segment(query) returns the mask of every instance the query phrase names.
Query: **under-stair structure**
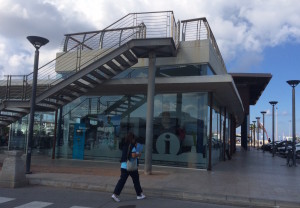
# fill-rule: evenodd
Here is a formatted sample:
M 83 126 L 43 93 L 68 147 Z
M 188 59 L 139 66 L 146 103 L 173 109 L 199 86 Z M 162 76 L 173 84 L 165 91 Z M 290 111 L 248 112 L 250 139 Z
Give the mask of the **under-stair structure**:
M 104 114 L 108 115 L 111 114 L 116 115 L 120 115 L 122 119 L 123 118 L 127 116 L 132 112 L 145 103 L 147 99 L 145 95 L 137 95 L 131 96 L 127 95 L 129 96 L 123 96 L 119 101 L 115 102 L 104 111 Z
M 175 21 L 174 14 L 170 11 L 164 12 L 136 13 L 129 14 L 102 30 L 89 32 L 69 34 L 65 35 L 63 48 L 63 52 L 57 54 L 56 58 L 38 69 L 38 74 L 36 104 L 36 111 L 53 111 L 71 102 L 96 87 L 134 65 L 138 62 L 138 58 L 147 58 L 150 52 L 155 53 L 156 57 L 169 57 L 176 56 L 177 48 L 179 41 L 179 25 Z M 30 112 L 30 93 L 32 89 L 32 80 L 33 74 L 16 77 L 14 76 L 7 76 L 7 80 L 0 81 L 0 97 L 1 101 L 0 108 L 0 126 L 6 126 L 16 121 L 26 115 Z M 126 116 L 126 112 L 120 110 L 125 102 L 129 102 L 129 99 L 123 99 L 108 108 L 105 112 L 117 111 Z M 145 98 L 130 98 L 131 102 L 136 102 L 137 105 L 145 103 Z M 130 109 L 127 109 L 127 114 L 130 113 Z
M 85 99 L 66 113 L 64 113 L 63 117 L 68 115 L 70 120 L 79 119 L 87 115 L 90 116 L 97 116 L 98 114 L 113 115 L 120 115 L 121 118 L 124 118 L 137 109 L 142 105 L 146 103 L 147 97 L 144 95 L 126 95 L 124 96 L 114 96 L 118 98 L 110 99 L 105 98 L 107 97 L 93 97 Z M 102 98 L 108 99 L 105 102 Z

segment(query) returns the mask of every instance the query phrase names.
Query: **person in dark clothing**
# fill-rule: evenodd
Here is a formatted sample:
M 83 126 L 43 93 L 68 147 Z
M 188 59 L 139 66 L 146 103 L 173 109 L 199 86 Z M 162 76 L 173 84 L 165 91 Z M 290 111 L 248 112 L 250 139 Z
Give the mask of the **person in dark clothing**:
M 119 196 L 127 180 L 128 176 L 131 176 L 137 196 L 137 199 L 143 199 L 147 197 L 143 194 L 143 192 L 140 183 L 138 170 L 131 171 L 127 171 L 127 159 L 132 159 L 136 161 L 136 163 L 139 156 L 140 158 L 141 154 L 142 153 L 135 151 L 137 150 L 136 146 L 137 144 L 136 139 L 133 133 L 129 133 L 127 137 L 122 142 L 122 147 L 121 166 L 121 175 L 119 180 L 115 188 L 112 196 L 111 196 L 114 201 L 119 202 L 120 202 Z

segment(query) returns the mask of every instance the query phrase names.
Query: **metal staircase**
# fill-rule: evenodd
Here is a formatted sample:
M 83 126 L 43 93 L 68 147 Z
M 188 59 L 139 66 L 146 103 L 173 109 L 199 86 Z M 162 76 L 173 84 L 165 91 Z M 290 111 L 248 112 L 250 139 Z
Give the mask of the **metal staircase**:
M 115 98 L 113 99 L 109 96 L 99 97 L 95 98 L 95 97 L 85 99 L 77 105 L 72 108 L 66 113 L 64 113 L 62 117 L 69 116 L 69 119 L 74 121 L 79 118 L 79 119 L 88 115 L 92 116 L 101 114 L 108 115 L 120 115 L 122 119 L 127 116 L 146 102 L 146 95 L 126 95 L 124 96 L 114 96 Z
M 123 96 L 119 101 L 115 102 L 104 111 L 104 114 L 108 115 L 111 114 L 117 115 L 121 115 L 121 118 L 123 118 L 127 116 L 132 112 L 145 103 L 147 99 L 145 95 L 136 95 L 130 96 L 132 95 L 125 95 L 127 96 Z
M 84 95 L 90 90 L 110 79 L 137 63 L 139 58 L 144 58 L 148 57 L 149 52 L 155 52 L 156 57 L 165 57 L 176 56 L 176 52 L 179 41 L 179 25 L 176 24 L 173 12 L 168 11 L 164 12 L 140 13 L 131 13 L 122 18 L 103 30 L 90 32 L 70 34 L 65 35 L 65 39 L 62 53 L 58 54 L 56 58 L 38 69 L 38 77 L 36 103 L 36 111 L 52 111 L 61 107 Z M 6 126 L 14 122 L 29 113 L 30 103 L 30 94 L 32 87 L 32 74 L 22 76 L 23 78 L 14 79 L 14 76 L 7 76 L 7 80 L 0 82 L 0 126 Z M 107 110 L 107 112 L 114 111 L 119 113 L 126 114 L 120 110 L 127 99 L 124 99 L 123 102 L 117 103 Z M 141 98 L 129 99 L 138 105 L 145 101 Z M 126 112 L 130 113 L 129 107 Z

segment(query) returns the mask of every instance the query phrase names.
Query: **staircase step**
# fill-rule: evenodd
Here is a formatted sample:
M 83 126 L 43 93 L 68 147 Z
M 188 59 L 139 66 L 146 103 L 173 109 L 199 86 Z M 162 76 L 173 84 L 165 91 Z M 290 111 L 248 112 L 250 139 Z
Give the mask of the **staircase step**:
M 123 54 L 126 58 L 127 60 L 128 58 L 128 61 L 135 63 L 137 63 L 138 59 L 133 55 L 134 54 L 129 51 L 125 51 Z
M 127 68 L 131 67 L 132 64 L 127 62 L 124 58 L 123 59 L 121 55 L 119 56 L 118 56 L 114 58 L 119 64 L 125 68 Z
M 40 103 L 36 105 L 36 110 L 39 111 L 51 111 L 56 110 L 58 106 L 46 104 L 44 103 Z
M 6 112 L 15 113 L 26 114 L 30 112 L 30 110 L 26 108 L 8 108 L 10 107 L 6 108 L 3 110 L 0 111 L 2 112 Z
M 68 96 L 64 95 L 55 95 L 48 98 L 58 100 L 64 103 L 67 103 L 73 101 L 76 97 L 75 96 L 73 97 Z
M 67 88 L 68 90 L 73 91 L 79 93 L 86 93 L 88 90 L 84 88 L 82 88 L 74 84 L 68 86 L 66 86 L 66 90 Z
M 59 96 L 62 96 L 67 98 L 71 98 L 72 100 L 72 101 L 76 99 L 82 95 L 84 93 L 80 93 L 73 91 L 71 88 L 71 90 L 66 87 L 67 88 L 65 88 L 61 91 L 59 92 Z
M 99 70 L 96 70 L 90 73 L 90 74 L 96 78 L 102 80 L 106 80 L 110 78 L 109 76 L 102 74 L 104 73 L 101 74 L 97 71 Z
M 82 77 L 82 79 L 90 83 L 95 85 L 100 84 L 101 84 L 101 81 L 100 80 L 93 77 L 94 78 L 92 78 L 87 75 L 87 76 Z
M 97 69 L 99 70 L 103 73 L 109 76 L 113 76 L 117 74 L 114 70 L 104 67 L 106 66 L 102 66 Z
M 0 116 L 0 121 L 14 121 L 19 119 L 20 117 L 15 116 L 1 115 Z
M 74 82 L 74 84 L 82 88 L 94 88 L 95 86 L 91 84 L 90 85 L 86 83 L 81 82 L 81 81 L 78 80 Z
M 112 61 L 107 62 L 107 65 L 115 71 L 117 72 L 121 72 L 126 68 L 120 65 L 121 66 L 119 66 L 111 60 Z
M 24 116 L 28 113 L 18 113 L 6 111 L 1 111 L 1 114 L 7 116 L 13 116 L 17 118 L 19 118 Z
M 59 107 L 64 105 L 64 103 L 58 102 L 54 100 L 50 101 L 51 100 L 43 100 L 41 103 L 52 105 L 57 106 Z

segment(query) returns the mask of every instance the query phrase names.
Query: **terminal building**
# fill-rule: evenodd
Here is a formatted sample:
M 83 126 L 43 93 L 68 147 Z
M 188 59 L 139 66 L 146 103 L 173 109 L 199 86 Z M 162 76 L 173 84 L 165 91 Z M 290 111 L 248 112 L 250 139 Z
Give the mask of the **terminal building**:
M 134 133 L 142 147 L 144 153 L 140 163 L 145 163 L 145 167 L 156 165 L 209 169 L 235 152 L 236 146 L 236 128 L 241 127 L 241 145 L 246 151 L 248 145 L 250 104 L 254 106 L 271 79 L 271 74 L 228 73 L 216 40 L 206 18 L 199 18 L 177 21 L 172 11 L 163 12 L 131 13 L 102 30 L 70 34 L 66 34 L 61 49 L 54 60 L 38 69 L 36 102 L 32 143 L 28 144 L 28 125 L 33 75 L 6 76 L 0 83 L 1 114 L 0 123 L 3 132 L 9 132 L 8 150 L 19 149 L 26 152 L 29 144 L 33 148 L 33 154 L 45 154 L 55 158 L 61 158 L 110 161 L 119 162 L 121 153 L 120 144 L 123 138 L 130 132 Z

